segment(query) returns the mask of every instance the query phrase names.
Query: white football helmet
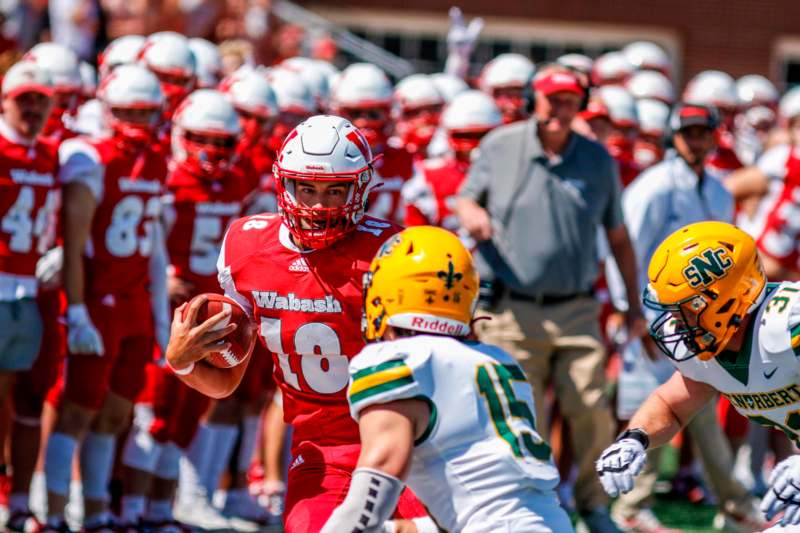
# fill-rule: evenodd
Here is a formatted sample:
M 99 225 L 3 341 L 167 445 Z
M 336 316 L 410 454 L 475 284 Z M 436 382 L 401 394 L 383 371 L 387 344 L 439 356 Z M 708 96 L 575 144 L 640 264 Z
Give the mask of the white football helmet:
M 47 122 L 42 132 L 45 136 L 59 135 L 65 129 L 64 119 L 75 112 L 79 103 L 82 89 L 82 83 L 78 57 L 72 50 L 65 46 L 54 42 L 44 42 L 36 45 L 24 55 L 23 59 L 33 61 L 38 66 L 49 73 L 53 86 L 53 102 Z
M 668 126 L 670 113 L 670 107 L 662 101 L 650 99 L 641 99 L 636 101 L 636 109 L 639 122 L 639 127 L 642 134 L 661 137 L 666 134 Z
M 480 76 L 479 83 L 480 88 L 490 96 L 495 89 L 507 87 L 529 87 L 535 73 L 535 64 L 523 55 L 514 53 L 506 53 L 497 56 L 486 64 L 483 69 Z
M 226 94 L 235 108 L 240 109 L 266 119 L 276 117 L 279 112 L 279 108 L 275 92 L 265 77 L 254 71 L 235 73 L 222 81 L 219 89 Z
M 652 42 L 646 41 L 636 41 L 625 46 L 622 50 L 622 52 L 629 62 L 636 68 L 642 70 L 653 70 L 658 71 L 668 77 L 672 71 L 672 63 L 669 57 L 662 47 Z
M 98 59 L 100 74 L 100 78 L 104 77 L 119 65 L 132 63 L 136 62 L 147 38 L 143 36 L 137 35 L 125 35 L 115 39 L 109 43 L 100 55 Z
M 348 108 L 381 107 L 388 107 L 392 104 L 393 90 L 391 82 L 384 72 L 376 66 L 368 63 L 355 63 L 346 68 L 341 74 L 332 90 L 331 99 L 331 106 L 337 109 Z
M 230 76 L 220 83 L 220 90 L 227 95 L 239 115 L 244 138 L 246 143 L 251 143 L 257 141 L 267 129 L 270 129 L 279 112 L 277 100 L 274 91 L 264 76 L 256 72 L 252 71 Z
M 533 78 L 535 74 L 535 65 L 527 58 L 519 54 L 510 53 L 499 55 L 485 65 L 480 75 L 479 84 L 480 89 L 494 98 L 504 117 L 504 122 L 509 123 L 524 119 L 528 116 L 528 104 L 533 96 L 532 89 Z M 515 91 L 507 91 L 511 88 Z
M 675 101 L 675 91 L 672 82 L 664 75 L 661 72 L 649 70 L 643 70 L 635 73 L 628 79 L 625 85 L 635 99 L 653 99 L 658 100 L 670 105 Z
M 120 142 L 130 145 L 138 145 L 151 141 L 160 121 L 165 98 L 161 90 L 159 81 L 154 74 L 142 66 L 135 64 L 119 65 L 103 79 L 97 91 L 97 97 L 103 106 L 103 114 L 107 127 Z M 114 109 L 148 109 L 152 111 L 150 123 L 133 123 L 117 118 L 114 113 Z
M 618 51 L 612 51 L 604 54 L 598 57 L 593 63 L 592 76 L 592 80 L 595 85 L 599 86 L 611 84 L 623 84 L 633 73 L 636 69 L 622 52 Z
M 310 90 L 298 73 L 286 69 L 278 68 L 276 69 L 271 69 L 267 75 L 267 79 L 271 85 L 276 97 L 278 107 L 281 112 L 286 112 L 310 115 L 315 112 L 316 104 Z
M 330 95 L 330 88 L 329 84 L 331 73 L 335 71 L 335 67 L 332 71 L 326 67 L 326 62 L 304 57 L 296 56 L 285 60 L 281 63 L 281 67 L 297 72 L 303 80 L 317 103 L 317 107 L 319 111 L 326 109 Z
M 787 122 L 791 121 L 800 115 L 800 87 L 794 87 L 785 93 L 780 100 L 778 109 L 780 118 Z
M 639 123 L 635 100 L 629 91 L 622 86 L 614 85 L 606 85 L 596 89 L 596 95 L 604 105 L 608 112 L 611 122 L 617 127 L 638 127 Z
M 354 229 L 364 215 L 368 195 L 373 173 L 373 158 L 367 140 L 352 123 L 340 117 L 329 115 L 316 115 L 298 125 L 287 137 L 277 156 L 273 171 L 275 178 L 279 211 L 297 244 L 307 248 L 323 248 L 332 244 Z M 295 184 L 299 180 L 326 183 L 340 182 L 348 186 L 346 202 L 340 207 L 311 207 L 301 204 L 297 199 Z
M 232 161 L 241 130 L 237 113 L 226 95 L 219 91 L 208 89 L 200 89 L 187 96 L 179 106 L 173 118 L 172 141 L 173 158 L 183 167 L 193 173 L 209 179 L 219 179 L 223 177 Z M 199 140 L 196 135 L 216 137 L 217 142 L 213 144 Z
M 196 80 L 196 59 L 189 45 L 188 39 L 171 31 L 151 35 L 145 43 L 140 54 L 140 61 L 158 77 L 162 84 L 162 89 L 167 99 L 167 110 L 172 111 L 188 93 L 193 90 Z
M 416 153 L 424 151 L 430 143 L 438 126 L 444 100 L 433 81 L 426 74 L 414 74 L 405 78 L 398 83 L 394 91 L 395 105 L 395 128 L 397 136 L 402 140 L 411 151 Z
M 450 102 L 459 94 L 470 89 L 467 84 L 462 78 L 446 73 L 434 73 L 429 76 L 436 86 L 446 103 Z
M 449 142 L 456 154 L 469 154 L 479 143 L 482 137 L 492 129 L 503 123 L 502 114 L 492 98 L 481 91 L 469 90 L 458 95 L 447 106 L 442 114 L 441 125 L 447 133 Z
M 78 56 L 66 46 L 52 42 L 44 42 L 36 45 L 25 54 L 23 59 L 32 60 L 41 68 L 50 72 L 55 92 L 80 92 L 82 85 Z
M 757 106 L 769 106 L 773 107 L 777 104 L 780 97 L 779 93 L 774 84 L 766 78 L 760 75 L 751 74 L 743 76 L 736 81 L 736 86 L 739 102 L 746 107 Z
M 735 109 L 739 103 L 735 80 L 727 73 L 716 70 L 707 70 L 701 72 L 691 79 L 684 90 L 683 97 L 684 102 L 694 104 L 717 107 L 723 109 Z
M 187 41 L 196 61 L 196 66 L 197 86 L 200 88 L 215 88 L 221 78 L 223 69 L 222 60 L 217 45 L 203 38 L 192 38 Z
M 587 76 L 591 74 L 594 62 L 592 58 L 583 54 L 575 53 L 568 54 L 564 54 L 556 59 L 557 63 L 572 70 L 577 71 Z
M 351 120 L 368 141 L 373 149 L 386 142 L 389 133 L 390 113 L 393 95 L 393 89 L 392 84 L 384 72 L 376 66 L 368 63 L 356 63 L 351 65 L 344 70 L 333 88 L 331 95 L 331 112 Z
M 436 85 L 430 77 L 424 74 L 415 74 L 407 77 L 400 81 L 396 86 L 394 93 L 394 99 L 401 113 L 410 109 L 435 105 L 443 105 L 444 100 Z

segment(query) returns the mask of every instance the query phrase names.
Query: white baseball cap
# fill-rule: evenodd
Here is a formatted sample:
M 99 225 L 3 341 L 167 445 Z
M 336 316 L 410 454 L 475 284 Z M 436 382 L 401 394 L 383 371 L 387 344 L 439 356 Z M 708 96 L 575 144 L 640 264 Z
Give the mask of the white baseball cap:
M 47 96 L 52 96 L 53 92 L 53 86 L 52 79 L 49 73 L 32 61 L 28 60 L 22 60 L 13 65 L 6 73 L 2 82 L 2 96 L 15 97 L 20 94 L 27 92 L 38 92 Z

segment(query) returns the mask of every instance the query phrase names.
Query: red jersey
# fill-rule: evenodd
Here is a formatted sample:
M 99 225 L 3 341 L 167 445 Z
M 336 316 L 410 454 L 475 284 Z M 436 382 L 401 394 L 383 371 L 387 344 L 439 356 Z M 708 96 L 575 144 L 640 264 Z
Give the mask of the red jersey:
M 255 180 L 253 184 L 254 191 L 245 208 L 247 214 L 254 214 L 266 212 L 271 213 L 277 212 L 276 190 L 272 171 L 275 158 L 275 154 L 267 146 L 266 142 L 260 142 L 250 148 L 243 154 L 251 163 L 254 170 L 253 176 Z
M 734 149 L 734 137 L 729 131 L 717 130 L 716 134 L 717 140 L 717 146 L 708 157 L 705 163 L 706 170 L 711 174 L 721 179 L 727 177 L 730 173 L 743 167 Z
M 376 217 L 393 221 L 401 224 L 405 215 L 405 211 L 402 200 L 401 191 L 404 184 L 414 176 L 414 156 L 403 147 L 395 144 L 393 139 L 385 147 L 382 153 L 383 157 L 377 160 L 375 166 L 375 177 L 376 183 L 381 184 L 370 193 L 368 204 L 370 214 Z
M 60 191 L 56 177 L 58 166 L 57 148 L 55 144 L 41 137 L 32 143 L 27 143 L 0 119 L 0 300 L 36 296 L 35 266 L 38 260 L 54 243 L 58 210 L 60 203 Z M 4 275 L 12 275 L 18 282 L 12 282 L 12 278 Z M 4 294 L 8 291 L 15 294 Z
M 762 232 L 757 240 L 757 244 L 760 251 L 780 262 L 785 268 L 795 271 L 800 270 L 800 252 L 798 248 L 800 233 L 800 227 L 797 222 L 800 211 L 800 152 L 797 147 L 791 149 L 786 165 L 787 170 L 780 195 L 775 200 L 766 217 Z
M 283 393 L 284 419 L 294 427 L 293 448 L 306 440 L 322 446 L 360 443 L 358 428 L 350 415 L 346 395 L 349 362 L 363 347 L 360 325 L 362 302 L 362 279 L 380 245 L 400 228 L 392 223 L 366 216 L 353 232 L 329 247 L 311 251 L 301 251 L 293 244 L 288 230 L 278 215 L 255 215 L 234 221 L 226 235 L 219 261 L 219 281 L 226 294 L 240 302 L 254 320 L 263 343 L 273 355 L 275 366 L 274 376 Z
M 419 225 L 431 225 L 438 226 L 456 233 L 460 226 L 453 209 L 458 191 L 469 169 L 469 164 L 449 155 L 425 160 L 419 167 L 419 172 L 403 186 L 403 197 L 406 207 L 405 226 Z
M 80 182 L 90 189 L 97 203 L 84 256 L 87 297 L 111 294 L 129 295 L 146 291 L 149 280 L 149 260 L 153 247 L 154 226 L 161 212 L 161 197 L 167 172 L 166 157 L 160 144 L 152 144 L 147 150 L 137 153 L 121 149 L 114 138 L 91 139 L 80 137 L 63 142 L 59 152 L 63 164 L 61 176 L 63 183 Z
M 167 191 L 165 198 L 165 218 L 168 222 L 167 250 L 176 276 L 193 284 L 195 293 L 219 292 L 216 265 L 225 231 L 231 221 L 241 216 L 243 201 L 250 191 L 250 185 L 244 174 L 241 166 L 235 165 L 221 180 L 208 180 L 190 173 L 180 166 L 171 171 L 166 183 Z

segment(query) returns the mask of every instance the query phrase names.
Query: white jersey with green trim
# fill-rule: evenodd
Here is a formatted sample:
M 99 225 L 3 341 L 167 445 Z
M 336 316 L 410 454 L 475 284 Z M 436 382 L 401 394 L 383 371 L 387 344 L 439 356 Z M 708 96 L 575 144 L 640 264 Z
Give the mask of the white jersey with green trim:
M 533 392 L 522 370 L 511 356 L 494 346 L 447 337 L 422 335 L 368 345 L 350 363 L 350 383 L 348 394 L 352 416 L 357 420 L 361 411 L 368 406 L 406 399 L 421 399 L 429 403 L 431 414 L 426 432 L 415 443 L 412 466 L 407 482 L 441 526 L 450 531 L 493 531 L 492 527 L 519 516 L 534 515 L 541 517 L 557 511 L 557 499 L 542 498 L 543 493 L 550 494 L 559 482 L 559 474 L 552 460 L 550 448 L 535 430 Z
M 702 361 L 696 358 L 674 363 L 678 370 L 687 378 L 709 384 L 726 396 L 738 412 L 760 424 L 781 430 L 796 444 L 800 444 L 800 356 L 800 283 L 783 282 L 767 284 L 765 297 L 749 322 L 742 347 L 738 352 L 724 351 L 709 361 Z

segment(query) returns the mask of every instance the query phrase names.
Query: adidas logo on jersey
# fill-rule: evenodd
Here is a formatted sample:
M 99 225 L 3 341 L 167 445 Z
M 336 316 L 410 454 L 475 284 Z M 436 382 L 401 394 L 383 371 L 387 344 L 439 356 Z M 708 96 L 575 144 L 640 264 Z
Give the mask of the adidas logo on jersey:
M 342 313 L 342 308 L 341 304 L 337 299 L 332 296 L 326 296 L 322 298 L 310 299 L 312 298 L 299 298 L 293 293 L 289 293 L 285 296 L 280 294 L 276 291 L 251 291 L 257 306 L 265 309 L 294 311 L 314 313 Z
M 288 270 L 294 272 L 309 272 L 309 267 L 304 257 L 300 257 L 293 262 L 289 267 Z

